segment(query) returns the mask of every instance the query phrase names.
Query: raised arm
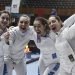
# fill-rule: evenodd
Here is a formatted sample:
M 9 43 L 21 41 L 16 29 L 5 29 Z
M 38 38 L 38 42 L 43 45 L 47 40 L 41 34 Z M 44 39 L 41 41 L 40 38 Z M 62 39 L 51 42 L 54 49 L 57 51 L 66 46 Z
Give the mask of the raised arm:
M 75 14 L 74 14 L 71 16 L 63 22 L 64 26 L 67 27 L 72 26 L 75 22 Z

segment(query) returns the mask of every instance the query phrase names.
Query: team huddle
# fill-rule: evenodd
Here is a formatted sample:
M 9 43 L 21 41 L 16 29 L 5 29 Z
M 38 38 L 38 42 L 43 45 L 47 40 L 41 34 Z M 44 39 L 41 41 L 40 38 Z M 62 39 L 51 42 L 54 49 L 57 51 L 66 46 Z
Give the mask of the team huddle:
M 7 68 L 7 75 L 12 75 L 13 68 L 15 70 L 16 74 L 17 75 L 27 75 L 27 70 L 25 60 L 25 55 L 24 51 L 25 45 L 27 45 L 30 40 L 34 40 L 34 41 L 36 45 L 40 50 L 40 55 L 38 63 L 39 63 L 38 67 L 39 73 L 41 75 L 75 75 L 75 44 L 74 45 L 75 37 L 75 24 L 74 26 L 75 18 L 75 14 L 74 14 L 63 22 L 61 20 L 59 16 L 55 15 L 50 15 L 48 21 L 46 18 L 42 17 L 36 17 L 33 23 L 33 26 L 30 25 L 30 17 L 27 15 L 21 15 L 17 24 L 15 27 L 11 27 L 10 25 L 11 21 L 11 16 L 9 12 L 5 11 L 1 11 L 0 14 L 0 75 L 6 75 L 4 74 L 5 68 L 5 64 Z M 9 25 L 9 29 L 8 27 Z

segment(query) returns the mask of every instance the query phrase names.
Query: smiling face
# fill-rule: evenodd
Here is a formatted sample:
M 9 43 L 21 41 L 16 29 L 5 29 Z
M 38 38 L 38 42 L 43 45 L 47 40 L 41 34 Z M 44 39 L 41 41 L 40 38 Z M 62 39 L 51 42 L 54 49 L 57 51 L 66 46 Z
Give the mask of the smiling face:
M 49 27 L 46 19 L 42 17 L 37 17 L 34 21 L 33 26 L 34 24 L 34 29 L 38 35 L 39 34 L 41 36 L 46 36 L 46 35 L 49 31 Z
M 24 32 L 27 30 L 30 24 L 30 19 L 26 14 L 25 16 L 21 16 L 19 20 L 18 25 L 21 31 Z
M 50 18 L 49 16 L 48 22 L 50 29 L 54 31 L 54 32 L 58 32 L 61 28 L 62 27 L 62 23 L 59 17 L 57 16 L 58 17 L 52 16 Z
M 0 28 L 3 30 L 5 30 L 7 26 L 8 26 L 10 22 L 10 18 L 9 14 L 4 12 L 5 13 L 1 13 L 0 18 Z
M 43 36 L 45 31 L 44 32 L 45 29 L 43 25 L 42 25 L 40 21 L 36 20 L 34 22 L 34 28 L 37 34 L 41 35 L 42 36 Z

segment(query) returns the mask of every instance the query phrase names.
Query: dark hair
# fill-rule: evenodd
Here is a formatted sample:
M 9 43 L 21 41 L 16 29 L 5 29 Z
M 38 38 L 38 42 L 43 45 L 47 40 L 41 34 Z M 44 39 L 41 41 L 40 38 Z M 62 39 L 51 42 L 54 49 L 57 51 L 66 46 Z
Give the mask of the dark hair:
M 50 31 L 49 25 L 48 24 L 47 19 L 46 19 L 43 17 L 36 17 L 34 21 L 40 21 L 43 26 L 44 26 L 46 33 L 46 35 L 48 35 Z

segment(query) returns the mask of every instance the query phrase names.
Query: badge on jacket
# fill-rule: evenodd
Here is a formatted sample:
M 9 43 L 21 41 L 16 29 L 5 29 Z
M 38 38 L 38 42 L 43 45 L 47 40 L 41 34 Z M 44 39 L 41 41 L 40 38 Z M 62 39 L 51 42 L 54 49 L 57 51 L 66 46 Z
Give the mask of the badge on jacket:
M 71 54 L 68 56 L 71 62 L 74 62 L 75 60 L 72 54 Z
M 53 59 L 57 58 L 57 54 L 55 53 L 53 53 L 52 56 Z

